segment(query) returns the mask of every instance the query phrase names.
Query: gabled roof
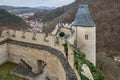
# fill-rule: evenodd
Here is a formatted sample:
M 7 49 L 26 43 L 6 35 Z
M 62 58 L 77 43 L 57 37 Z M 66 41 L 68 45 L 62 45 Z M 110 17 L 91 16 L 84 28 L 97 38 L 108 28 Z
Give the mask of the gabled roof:
M 96 26 L 90 14 L 90 12 L 88 6 L 89 5 L 80 5 L 78 11 L 74 20 L 72 24 L 74 26 L 80 26 L 91 27 Z

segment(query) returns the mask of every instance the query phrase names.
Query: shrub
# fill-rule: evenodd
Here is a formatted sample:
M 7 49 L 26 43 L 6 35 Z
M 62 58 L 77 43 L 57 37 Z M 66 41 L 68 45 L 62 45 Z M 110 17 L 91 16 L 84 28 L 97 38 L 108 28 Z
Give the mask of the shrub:
M 74 50 L 74 65 L 76 68 L 81 78 L 81 80 L 90 80 L 88 78 L 81 74 L 82 70 L 82 68 L 81 68 L 83 64 L 85 64 L 89 67 L 94 79 L 95 80 L 104 80 L 104 77 L 102 73 L 89 61 L 85 59 L 85 54 L 80 51 L 79 49 L 72 45 L 72 46 Z
M 68 61 L 68 46 L 66 41 L 63 45 L 64 47 L 64 51 L 67 59 Z
M 64 32 L 60 32 L 59 36 L 62 37 L 64 37 L 65 33 Z

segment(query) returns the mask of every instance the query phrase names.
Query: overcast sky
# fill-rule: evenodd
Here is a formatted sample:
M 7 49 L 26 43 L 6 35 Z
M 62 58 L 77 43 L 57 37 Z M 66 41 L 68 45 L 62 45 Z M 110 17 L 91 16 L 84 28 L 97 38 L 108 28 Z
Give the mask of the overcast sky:
M 76 0 L 0 0 L 0 5 L 5 5 L 14 6 L 18 6 L 31 7 L 43 6 L 56 7 L 66 5 L 73 2 L 74 1 Z

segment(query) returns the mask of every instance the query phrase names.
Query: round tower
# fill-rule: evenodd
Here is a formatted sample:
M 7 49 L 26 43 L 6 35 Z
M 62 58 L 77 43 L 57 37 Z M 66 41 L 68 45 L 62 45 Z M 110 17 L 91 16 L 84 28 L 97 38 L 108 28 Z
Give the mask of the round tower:
M 72 24 L 72 26 L 75 30 L 76 32 L 75 41 L 76 45 L 82 52 L 86 54 L 86 59 L 87 59 L 93 63 L 95 66 L 96 62 L 96 29 L 95 25 L 96 26 L 94 22 L 93 21 L 92 16 L 91 18 L 90 12 L 88 6 L 89 5 L 80 5 L 78 9 L 78 11 L 76 15 L 75 19 Z

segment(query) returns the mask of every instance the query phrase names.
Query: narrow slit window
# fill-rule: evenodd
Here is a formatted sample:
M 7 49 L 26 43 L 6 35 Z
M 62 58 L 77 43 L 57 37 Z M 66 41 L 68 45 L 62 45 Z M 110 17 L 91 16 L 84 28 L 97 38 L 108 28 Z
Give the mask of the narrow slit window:
M 88 36 L 89 35 L 85 34 L 85 40 L 88 40 Z

